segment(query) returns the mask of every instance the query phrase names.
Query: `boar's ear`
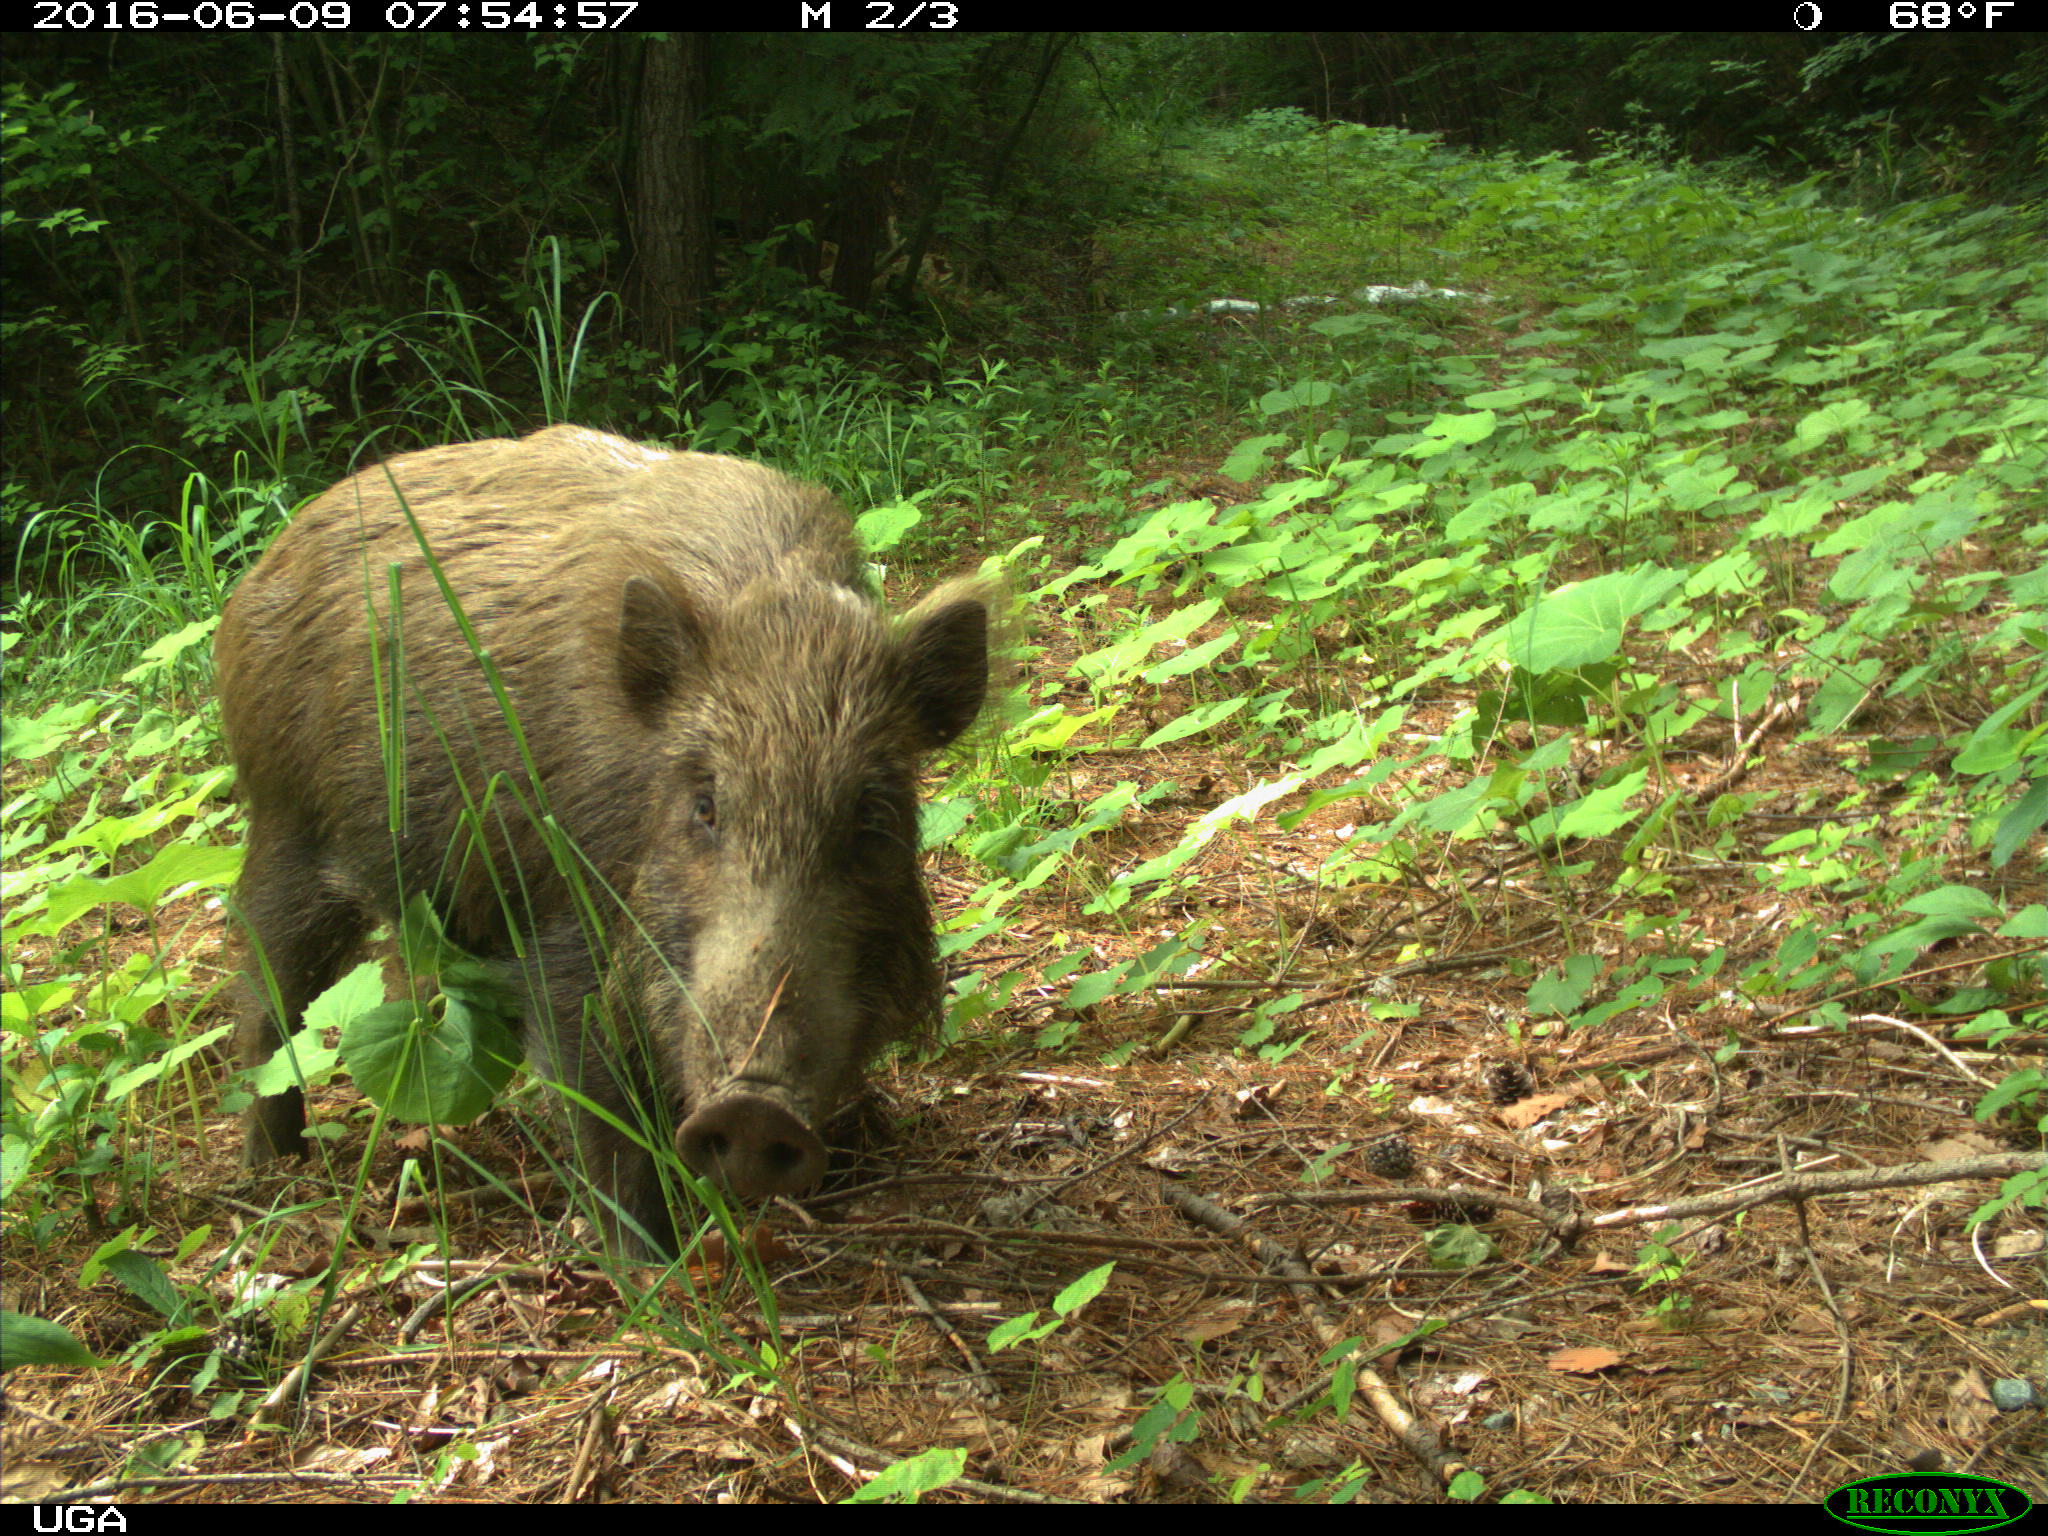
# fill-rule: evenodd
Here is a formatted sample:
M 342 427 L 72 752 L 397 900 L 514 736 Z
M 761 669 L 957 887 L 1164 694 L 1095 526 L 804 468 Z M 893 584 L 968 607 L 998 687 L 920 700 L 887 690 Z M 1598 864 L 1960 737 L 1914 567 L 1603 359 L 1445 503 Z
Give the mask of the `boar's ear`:
M 939 602 L 928 601 L 909 615 L 903 643 L 910 704 L 925 735 L 917 744 L 920 750 L 932 750 L 951 742 L 972 723 L 984 704 L 989 672 L 989 615 L 986 603 L 978 598 L 946 598 L 942 592 Z
M 646 577 L 635 575 L 623 584 L 618 639 L 619 680 L 630 709 L 645 723 L 653 725 L 680 691 L 680 677 L 700 639 L 692 616 L 667 589 Z

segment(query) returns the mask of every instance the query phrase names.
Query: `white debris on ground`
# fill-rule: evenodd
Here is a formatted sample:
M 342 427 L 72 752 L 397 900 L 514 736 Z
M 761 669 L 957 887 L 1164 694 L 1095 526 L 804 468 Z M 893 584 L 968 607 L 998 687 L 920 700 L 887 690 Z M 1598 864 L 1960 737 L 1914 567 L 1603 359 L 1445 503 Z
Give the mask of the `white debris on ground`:
M 1195 314 L 1228 315 L 1251 315 L 1263 312 L 1268 306 L 1253 300 L 1219 297 L 1191 307 L 1171 306 L 1162 309 L 1121 311 L 1114 318 L 1119 322 L 1147 319 L 1167 320 L 1186 318 Z M 1481 299 L 1485 296 L 1461 290 L 1433 286 L 1418 280 L 1406 286 L 1375 284 L 1352 290 L 1351 299 L 1369 305 L 1432 299 Z M 1277 309 L 1299 309 L 1343 304 L 1346 300 L 1336 294 L 1292 296 L 1270 307 Z

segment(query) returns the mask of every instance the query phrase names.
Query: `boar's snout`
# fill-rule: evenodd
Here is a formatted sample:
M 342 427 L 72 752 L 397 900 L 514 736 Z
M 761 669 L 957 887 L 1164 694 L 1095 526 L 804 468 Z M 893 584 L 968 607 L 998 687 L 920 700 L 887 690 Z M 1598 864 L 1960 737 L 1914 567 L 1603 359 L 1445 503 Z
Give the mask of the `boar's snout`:
M 726 1090 L 689 1115 L 676 1135 L 683 1160 L 699 1175 L 720 1182 L 733 1195 L 744 1200 L 799 1192 L 818 1182 L 826 1169 L 827 1155 L 821 1140 L 800 1117 L 753 1086 L 741 1084 Z

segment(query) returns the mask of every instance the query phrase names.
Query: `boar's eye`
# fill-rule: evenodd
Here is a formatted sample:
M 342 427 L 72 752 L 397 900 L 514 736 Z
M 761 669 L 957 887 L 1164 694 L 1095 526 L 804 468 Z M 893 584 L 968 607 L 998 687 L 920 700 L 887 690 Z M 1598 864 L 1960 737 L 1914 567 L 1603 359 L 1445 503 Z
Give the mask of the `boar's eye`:
M 694 799 L 691 810 L 691 818 L 695 827 L 706 832 L 715 832 L 717 828 L 717 813 L 714 797 L 708 793 L 699 793 Z

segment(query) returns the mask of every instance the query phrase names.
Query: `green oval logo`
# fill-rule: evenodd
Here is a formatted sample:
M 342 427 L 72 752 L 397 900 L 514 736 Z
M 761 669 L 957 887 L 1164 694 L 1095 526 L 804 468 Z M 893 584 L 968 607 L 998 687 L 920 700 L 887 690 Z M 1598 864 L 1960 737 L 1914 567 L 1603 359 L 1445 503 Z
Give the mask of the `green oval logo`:
M 1964 1533 L 1992 1530 L 2022 1518 L 2033 1507 L 2028 1496 L 2011 1485 L 1971 1475 L 1936 1473 L 1904 1473 L 1867 1478 L 1840 1486 L 1827 1496 L 1824 1506 L 1835 1518 L 1866 1531 L 1922 1536 L 1926 1533 L 1960 1536 Z

